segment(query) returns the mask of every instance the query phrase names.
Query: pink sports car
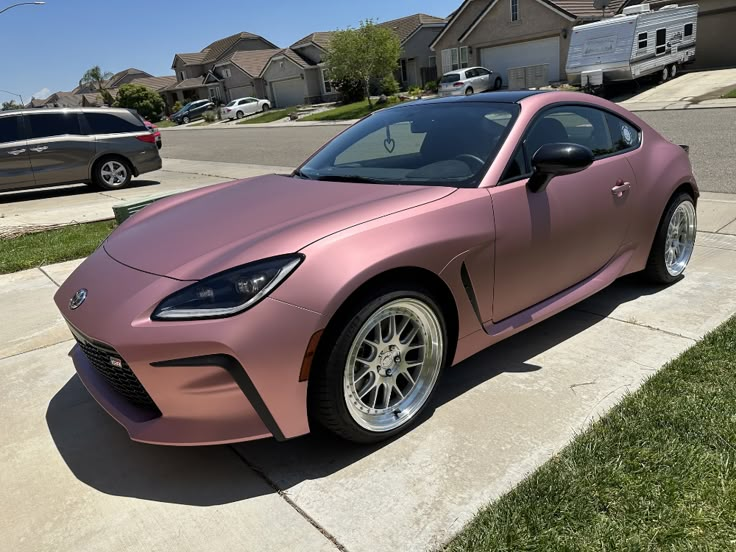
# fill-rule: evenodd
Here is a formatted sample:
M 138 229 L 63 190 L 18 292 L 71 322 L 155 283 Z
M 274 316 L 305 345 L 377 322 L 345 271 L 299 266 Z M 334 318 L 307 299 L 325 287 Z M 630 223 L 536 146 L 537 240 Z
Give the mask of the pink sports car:
M 355 442 L 376 442 L 409 429 L 429 405 L 444 369 L 598 292 L 623 275 L 643 270 L 655 282 L 670 284 L 681 278 L 695 246 L 697 186 L 685 147 L 671 144 L 636 116 L 608 101 L 579 93 L 523 91 L 421 101 L 375 112 L 333 139 L 291 175 L 270 175 L 208 187 L 159 201 L 122 224 L 66 281 L 54 298 L 78 342 L 70 353 L 82 382 L 97 401 L 139 442 L 175 445 L 204 445 L 274 437 L 280 440 L 307 434 L 316 423 Z

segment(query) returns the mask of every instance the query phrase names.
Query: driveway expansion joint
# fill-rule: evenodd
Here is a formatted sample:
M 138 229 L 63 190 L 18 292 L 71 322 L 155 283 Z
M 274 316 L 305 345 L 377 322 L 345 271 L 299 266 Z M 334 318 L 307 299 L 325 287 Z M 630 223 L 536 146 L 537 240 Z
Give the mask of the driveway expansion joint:
M 343 545 L 330 533 L 293 501 L 286 492 L 281 489 L 264 471 L 250 461 L 233 446 L 229 444 L 229 447 L 242 462 L 252 471 L 263 479 L 266 483 L 271 488 L 290 506 L 304 519 L 317 530 L 327 539 L 341 552 L 348 552 L 347 548 Z
M 602 319 L 607 319 L 639 327 L 653 331 L 663 333 L 675 337 L 687 340 L 693 343 L 697 343 L 697 339 L 671 331 L 645 324 L 640 323 L 634 320 L 627 320 L 608 315 L 602 315 L 599 313 L 575 306 L 570 309 L 580 312 L 599 317 Z
M 58 289 L 60 286 L 60 284 L 53 279 L 44 269 L 43 267 L 38 267 L 38 270 L 44 274 Z
M 72 339 L 63 339 L 63 340 L 56 342 L 33 348 L 28 350 L 15 353 L 8 355 L 9 356 L 0 357 L 0 361 L 3 361 L 14 358 L 19 357 L 26 354 L 38 351 L 53 347 L 67 342 L 72 343 L 75 341 Z

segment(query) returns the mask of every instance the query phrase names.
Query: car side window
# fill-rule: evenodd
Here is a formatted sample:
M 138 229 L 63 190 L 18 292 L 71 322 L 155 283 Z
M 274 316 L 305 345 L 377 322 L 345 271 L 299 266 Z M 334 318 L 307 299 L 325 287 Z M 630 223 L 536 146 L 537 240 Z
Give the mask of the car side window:
M 131 113 L 128 118 L 121 114 L 94 112 L 88 112 L 84 114 L 92 134 L 112 134 L 119 133 L 138 132 L 145 129 L 145 125 L 141 122 L 136 120 Z
M 545 112 L 542 117 L 536 120 L 525 141 L 527 154 L 531 157 L 542 145 L 561 142 L 574 143 L 589 148 L 593 153 L 595 157 L 602 157 L 619 151 L 615 145 L 608 127 L 607 112 L 592 107 L 580 106 L 559 106 Z
M 21 140 L 21 133 L 20 135 L 19 121 L 22 119 L 18 116 L 12 115 L 10 116 L 0 117 L 0 143 L 7 143 Z
M 78 112 L 54 112 L 50 113 L 31 114 L 26 117 L 30 131 L 29 139 L 69 135 L 81 135 Z
M 504 173 L 501 180 L 501 183 L 513 181 L 525 176 L 528 176 L 529 171 L 528 169 L 524 151 L 524 148 L 519 147 L 511 160 Z
M 621 152 L 638 148 L 641 143 L 641 135 L 640 131 L 624 120 L 612 114 L 607 113 L 608 125 L 613 141 L 613 146 L 616 152 Z

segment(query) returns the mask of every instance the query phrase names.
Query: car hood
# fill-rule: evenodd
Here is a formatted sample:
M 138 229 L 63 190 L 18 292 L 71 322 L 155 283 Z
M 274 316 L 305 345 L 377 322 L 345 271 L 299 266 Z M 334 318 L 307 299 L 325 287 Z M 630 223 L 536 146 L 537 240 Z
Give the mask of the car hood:
M 452 193 L 454 188 L 315 181 L 276 175 L 270 175 L 212 186 L 174 196 L 154 203 L 122 224 L 104 243 L 104 249 L 112 258 L 130 267 L 153 274 L 183 280 L 198 280 L 227 269 L 260 259 L 298 251 L 308 245 L 340 230 L 406 209 L 437 200 Z

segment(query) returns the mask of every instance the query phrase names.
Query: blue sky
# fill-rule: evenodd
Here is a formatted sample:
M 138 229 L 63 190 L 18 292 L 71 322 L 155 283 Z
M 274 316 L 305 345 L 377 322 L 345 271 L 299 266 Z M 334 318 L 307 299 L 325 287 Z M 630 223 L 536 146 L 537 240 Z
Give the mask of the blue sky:
M 46 5 L 17 7 L 0 15 L 0 88 L 21 94 L 26 103 L 34 93 L 39 97 L 61 90 L 71 90 L 88 67 L 99 65 L 106 71 L 115 72 L 133 66 L 158 76 L 173 74 L 170 67 L 175 53 L 199 51 L 214 40 L 242 31 L 258 33 L 279 46 L 287 46 L 310 32 L 357 26 L 361 20 L 368 18 L 385 21 L 416 13 L 446 17 L 460 5 L 461 0 L 261 0 L 167 1 L 161 0 L 46 0 Z M 0 0 L 1 9 L 19 0 Z M 0 102 L 14 98 L 0 91 Z

